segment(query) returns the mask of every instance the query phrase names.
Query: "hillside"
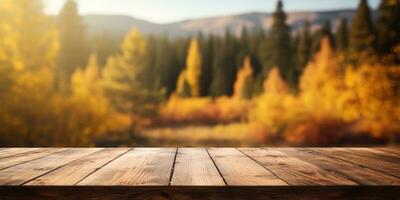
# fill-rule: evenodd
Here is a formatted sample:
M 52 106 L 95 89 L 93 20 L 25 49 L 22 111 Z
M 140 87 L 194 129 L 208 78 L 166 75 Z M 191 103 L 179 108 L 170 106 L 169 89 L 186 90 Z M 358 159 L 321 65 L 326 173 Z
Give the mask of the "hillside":
M 167 34 L 172 37 L 182 36 L 200 32 L 207 33 L 222 34 L 227 27 L 236 34 L 239 34 L 243 26 L 253 29 L 262 27 L 267 31 L 270 27 L 272 16 L 270 13 L 264 13 L 254 12 L 252 13 L 248 13 L 236 15 L 213 17 L 198 19 L 187 20 L 168 24 L 159 24 L 146 21 L 127 16 L 119 15 L 89 15 L 83 16 L 85 24 L 87 28 L 88 34 L 101 33 L 106 33 L 110 35 L 119 37 L 123 35 L 131 29 L 135 27 L 139 28 L 144 34 L 153 34 L 158 35 L 163 34 Z M 328 19 L 330 19 L 334 27 L 340 17 L 351 19 L 354 14 L 354 10 L 336 10 L 334 11 L 308 12 L 294 12 L 288 13 L 288 22 L 294 31 L 295 31 L 302 27 L 305 20 L 309 20 L 314 28 L 319 26 Z

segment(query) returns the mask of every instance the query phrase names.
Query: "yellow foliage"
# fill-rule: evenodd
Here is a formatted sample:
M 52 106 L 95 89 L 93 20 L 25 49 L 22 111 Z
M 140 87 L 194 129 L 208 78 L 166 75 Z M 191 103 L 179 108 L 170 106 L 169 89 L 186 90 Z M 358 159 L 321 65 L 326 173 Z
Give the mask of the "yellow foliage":
M 192 97 L 199 97 L 200 95 L 200 79 L 201 75 L 202 57 L 197 39 L 192 39 L 188 52 L 188 54 L 186 62 L 186 67 L 179 77 L 177 85 L 177 90 L 178 94 L 180 94 L 184 92 L 184 85 L 185 81 L 187 81 L 190 87 L 190 92 Z
M 301 98 L 305 106 L 311 111 L 326 113 L 330 113 L 335 116 L 340 109 L 340 102 L 342 101 L 339 97 L 341 96 L 343 85 L 340 71 L 340 66 L 337 61 L 335 53 L 334 53 L 328 38 L 323 38 L 321 42 L 321 50 L 318 52 L 313 61 L 308 64 L 300 80 Z
M 250 121 L 256 122 L 262 124 L 268 128 L 270 134 L 277 133 L 287 122 L 290 119 L 300 117 L 296 115 L 298 111 L 292 108 L 299 107 L 298 103 L 294 97 L 288 93 L 288 88 L 281 76 L 278 68 L 273 68 L 270 72 L 267 78 L 264 82 L 264 92 L 261 96 L 256 99 L 256 105 L 250 113 Z
M 125 37 L 121 46 L 122 50 L 122 56 L 126 62 L 132 65 L 137 68 L 136 70 L 143 68 L 144 60 L 146 53 L 148 46 L 147 48 L 147 43 L 138 29 L 134 29 L 128 33 Z
M 153 115 L 157 107 L 156 103 L 160 100 L 162 94 L 161 91 L 154 91 L 147 88 L 146 89 L 145 82 L 147 82 L 145 74 L 146 69 L 145 57 L 147 50 L 147 42 L 137 29 L 134 29 L 126 36 L 122 45 L 121 54 L 118 54 L 109 58 L 105 67 L 102 72 L 104 82 L 104 86 L 108 96 L 114 108 L 121 112 L 130 114 L 133 117 L 145 117 Z
M 193 123 L 202 124 L 207 124 L 226 123 L 244 120 L 247 118 L 247 113 L 251 106 L 251 102 L 249 101 L 234 99 L 235 98 L 221 97 L 216 99 L 208 98 L 182 98 L 176 95 L 172 95 L 166 104 L 162 106 L 160 114 L 161 116 L 161 123 L 173 123 L 180 124 L 184 123 L 189 124 Z
M 300 85 L 301 92 L 297 97 L 287 93 L 286 87 L 279 87 L 283 82 L 279 76 L 279 71 L 273 69 L 264 84 L 265 90 L 263 95 L 257 99 L 255 108 L 250 111 L 250 120 L 265 127 L 265 131 L 270 137 L 280 133 L 284 140 L 292 144 L 313 145 L 328 145 L 341 141 L 347 138 L 353 138 L 353 142 L 357 140 L 358 134 L 369 133 L 370 137 L 392 139 L 400 130 L 400 68 L 396 66 L 384 66 L 376 62 L 371 65 L 371 60 L 360 67 L 349 66 L 343 71 L 339 59 L 333 51 L 327 39 L 323 39 L 320 51 L 313 61 L 309 63 L 301 78 Z
M 84 98 L 95 96 L 102 96 L 104 95 L 103 88 L 101 82 L 101 76 L 98 65 L 97 60 L 97 56 L 93 55 L 92 55 L 89 60 L 88 66 L 84 69 L 85 70 L 79 69 L 73 74 L 72 79 L 72 91 L 73 95 L 77 97 Z
M 243 98 L 249 98 L 251 97 L 253 81 L 253 69 L 252 69 L 250 57 L 246 57 L 244 61 L 243 67 L 238 71 L 236 81 L 234 87 L 234 98 L 240 99 Z
M 186 70 L 183 70 L 179 76 L 177 82 L 177 92 L 178 94 L 182 94 L 184 93 L 184 89 L 185 85 L 184 85 L 186 80 L 188 79 L 186 78 L 187 76 Z
M 34 70 L 40 67 L 53 67 L 58 51 L 59 46 L 58 41 L 58 34 L 50 16 L 47 16 L 42 13 L 42 5 L 40 1 L 36 0 L 2 0 L 0 3 L 0 33 L 1 37 L 0 44 L 0 63 L 8 63 L 16 70 Z
M 373 123 L 378 122 L 383 125 L 399 124 L 400 120 L 400 91 L 399 87 L 400 75 L 400 68 L 397 66 L 383 66 L 379 64 L 373 65 L 364 65 L 359 68 L 353 68 L 349 67 L 346 71 L 345 80 L 346 87 L 345 100 L 343 108 L 343 118 L 348 121 L 351 121 L 359 119 L 363 119 Z M 382 134 L 382 131 L 374 131 L 377 135 Z
M 284 80 L 282 78 L 279 69 L 276 67 L 274 67 L 269 73 L 266 79 L 263 84 L 264 92 L 269 93 L 271 93 L 284 94 L 288 92 L 288 87 Z

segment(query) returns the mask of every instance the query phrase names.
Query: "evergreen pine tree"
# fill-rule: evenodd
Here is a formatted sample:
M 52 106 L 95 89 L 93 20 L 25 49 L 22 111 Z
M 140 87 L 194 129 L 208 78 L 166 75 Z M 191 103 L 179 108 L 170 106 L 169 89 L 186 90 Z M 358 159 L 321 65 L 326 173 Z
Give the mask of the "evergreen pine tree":
M 334 36 L 332 31 L 332 27 L 331 22 L 330 20 L 326 20 L 323 25 L 322 30 L 322 32 L 321 39 L 325 37 L 327 37 L 329 40 L 333 48 L 334 48 L 336 44 Z
M 367 50 L 374 50 L 376 43 L 376 37 L 374 33 L 374 29 L 370 12 L 370 9 L 368 5 L 367 0 L 360 0 L 360 4 L 356 14 L 352 21 L 349 33 L 349 48 L 351 52 L 356 53 L 361 52 Z
M 339 26 L 337 31 L 335 35 L 336 45 L 337 50 L 342 51 L 346 51 L 348 47 L 348 27 L 346 18 L 342 17 L 343 18 L 340 18 Z
M 243 53 L 247 55 L 250 53 L 250 37 L 249 32 L 246 26 L 243 26 L 242 29 L 240 37 L 240 42 L 239 40 L 241 50 L 242 52 Z
M 171 43 L 169 37 L 166 35 L 162 35 L 156 39 L 155 44 L 152 44 L 153 47 L 149 46 L 149 48 L 155 48 L 155 52 L 154 53 L 155 57 L 151 58 L 150 55 L 148 59 L 155 59 L 154 61 L 150 61 L 150 60 L 147 62 L 154 64 L 154 67 L 149 66 L 154 69 L 153 72 L 153 78 L 149 78 L 152 80 L 154 87 L 158 88 L 162 88 L 169 84 L 168 79 L 169 68 L 170 66 L 169 64 L 170 62 L 172 50 L 171 52 Z M 176 85 L 176 82 L 172 83 Z
M 239 52 L 238 53 L 236 63 L 237 66 L 241 66 L 245 57 L 250 55 L 250 37 L 246 26 L 243 26 L 241 32 L 240 37 L 238 43 Z
M 297 50 L 297 61 L 300 72 L 306 66 L 309 61 L 311 57 L 311 52 L 312 38 L 310 30 L 310 24 L 307 20 L 304 24 L 303 30 L 301 31 L 300 35 L 300 39 L 299 44 Z
M 332 32 L 331 24 L 330 20 L 326 20 L 318 31 L 314 34 L 313 38 L 312 47 L 312 51 L 311 49 L 312 55 L 313 55 L 319 51 L 321 46 L 321 42 L 322 38 L 328 38 L 331 45 L 334 46 L 335 44 L 335 39 Z
M 187 51 L 189 44 L 189 39 L 185 38 L 179 38 L 174 41 L 171 45 L 171 47 L 170 51 L 172 55 L 171 54 L 169 65 L 169 70 L 168 70 L 166 78 L 167 82 L 167 94 L 169 95 L 173 93 L 174 91 L 178 90 L 177 85 L 178 80 L 180 75 L 184 69 L 187 55 Z
M 265 78 L 263 73 L 260 73 L 263 71 L 262 66 L 263 59 L 262 59 L 265 52 L 261 51 L 264 49 L 261 47 L 267 43 L 265 31 L 261 28 L 256 28 L 252 33 L 250 40 L 250 55 L 254 72 L 254 76 L 255 80 L 253 92 L 256 95 L 261 94 L 263 90 L 262 91 L 262 86 L 264 78 Z
M 377 45 L 378 47 L 378 52 L 381 54 L 386 54 L 391 52 L 393 48 L 400 43 L 400 0 L 381 0 L 381 3 L 379 7 L 379 16 L 376 23 L 376 28 L 378 39 Z
M 69 91 L 69 82 L 73 72 L 79 67 L 84 67 L 86 58 L 85 43 L 85 32 L 83 24 L 77 10 L 77 3 L 73 0 L 68 0 L 65 4 L 58 17 L 58 23 L 60 35 L 60 50 L 58 58 L 56 80 L 57 88 L 63 91 Z
M 117 53 L 119 49 L 119 41 L 106 33 L 95 34 L 88 42 L 88 46 L 90 54 L 96 54 L 98 59 L 98 63 L 100 68 L 104 67 L 106 63 L 108 58 L 112 55 Z
M 218 49 L 216 51 L 216 58 L 213 65 L 213 80 L 211 86 L 211 90 L 210 92 L 212 96 L 221 96 L 225 95 L 230 96 L 233 94 L 233 86 L 236 78 L 236 74 L 238 66 L 236 65 L 237 47 L 235 39 L 232 35 L 228 29 L 226 29 L 225 35 L 220 44 Z
M 201 95 L 206 97 L 209 93 L 212 80 L 212 69 L 214 58 L 214 50 L 215 36 L 211 35 L 209 35 L 207 39 L 203 44 L 201 50 L 202 48 L 203 61 L 201 81 Z
M 163 82 L 160 81 L 162 80 L 161 76 L 164 72 L 163 69 L 158 68 L 157 70 L 156 66 L 157 67 L 156 63 L 160 60 L 157 58 L 158 54 L 157 49 L 157 42 L 158 42 L 155 36 L 151 35 L 146 38 L 147 42 L 147 51 L 145 57 L 145 70 L 143 75 L 147 78 L 144 84 L 145 84 L 147 88 L 151 88 L 153 89 L 160 88 L 164 88 L 165 86 Z
M 269 34 L 268 41 L 265 46 L 263 58 L 264 70 L 269 71 L 267 70 L 274 66 L 278 66 L 284 78 L 287 80 L 292 78 L 293 69 L 291 65 L 292 64 L 291 51 L 291 44 L 290 29 L 286 22 L 286 18 L 287 18 L 286 14 L 283 9 L 283 4 L 281 0 L 279 0 L 277 4 L 277 8 L 273 15 L 273 20 L 271 30 Z

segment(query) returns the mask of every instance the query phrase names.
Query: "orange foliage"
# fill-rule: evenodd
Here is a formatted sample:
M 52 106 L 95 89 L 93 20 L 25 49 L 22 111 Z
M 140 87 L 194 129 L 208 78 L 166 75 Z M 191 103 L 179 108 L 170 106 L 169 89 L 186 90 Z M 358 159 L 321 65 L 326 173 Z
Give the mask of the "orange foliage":
M 369 122 L 370 131 L 376 136 L 393 133 L 400 130 L 400 80 L 400 68 L 397 66 L 383 66 L 379 64 L 372 65 L 374 66 L 365 65 L 359 68 L 349 68 L 346 70 L 345 81 L 346 86 L 345 99 L 343 107 L 342 117 L 348 121 L 360 120 L 361 119 Z
M 277 138 L 295 145 L 332 145 L 349 142 L 353 143 L 371 141 L 395 141 L 400 131 L 400 66 L 384 66 L 376 62 L 371 64 L 373 59 L 369 59 L 367 63 L 359 67 L 347 66 L 345 70 L 338 57 L 331 47 L 329 42 L 325 37 L 321 44 L 321 49 L 312 62 L 309 63 L 301 78 L 300 85 L 300 93 L 297 97 L 288 93 L 286 86 L 280 77 L 277 69 L 272 70 L 264 84 L 265 90 L 263 95 L 257 99 L 255 108 L 250 111 L 250 120 L 265 127 L 265 133 L 268 139 Z
M 173 124 L 177 125 L 182 124 L 210 124 L 227 123 L 245 120 L 247 117 L 248 110 L 249 110 L 252 102 L 225 97 L 221 97 L 216 99 L 208 98 L 182 98 L 178 96 L 173 95 L 164 106 L 162 106 L 160 113 L 160 118 L 154 121 L 154 125 Z
M 237 78 L 234 87 L 234 98 L 240 99 L 242 98 L 247 99 L 251 97 L 253 82 L 253 70 L 251 65 L 251 61 L 249 57 L 245 57 L 244 63 L 243 67 L 239 70 L 237 74 Z
M 179 77 L 177 84 L 177 90 L 178 94 L 189 93 L 188 96 L 196 97 L 200 96 L 200 81 L 201 71 L 202 61 L 202 57 L 197 39 L 192 39 L 188 52 L 188 54 L 186 62 L 186 66 L 184 70 Z M 185 86 L 185 82 L 187 82 L 188 83 L 190 87 L 190 91 L 183 91 L 186 89 Z
M 264 94 L 256 99 L 256 104 L 254 108 L 250 113 L 250 120 L 257 123 L 262 124 L 267 127 L 268 134 L 273 135 L 279 132 L 284 126 L 290 118 L 294 117 L 294 118 L 298 117 L 297 114 L 292 113 L 299 111 L 292 108 L 297 107 L 297 102 L 294 96 L 288 93 L 288 88 L 284 80 L 281 78 L 280 73 L 278 68 L 273 68 L 269 73 L 266 80 L 264 82 Z
M 342 91 L 343 84 L 340 72 L 340 66 L 334 53 L 328 38 L 323 38 L 321 42 L 321 49 L 313 61 L 308 64 L 300 80 L 301 98 L 305 107 L 311 111 L 324 113 L 328 112 L 332 115 L 337 115 L 337 113 L 340 109 L 339 104 L 341 100 L 340 98 Z
M 269 73 L 266 80 L 265 80 L 263 84 L 264 92 L 269 93 L 281 93 L 283 94 L 288 92 L 288 87 L 286 83 L 282 78 L 279 69 L 276 67 L 274 67 Z

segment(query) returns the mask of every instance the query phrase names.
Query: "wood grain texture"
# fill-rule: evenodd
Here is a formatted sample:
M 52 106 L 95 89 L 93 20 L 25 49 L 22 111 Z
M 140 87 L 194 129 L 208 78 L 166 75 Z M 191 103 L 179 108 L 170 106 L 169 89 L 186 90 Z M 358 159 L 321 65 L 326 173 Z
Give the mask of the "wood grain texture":
M 129 148 L 110 148 L 104 149 L 83 157 L 72 162 L 51 172 L 33 180 L 24 185 L 54 185 L 61 186 L 74 185 L 106 164 L 129 150 Z
M 374 188 L 382 186 L 389 187 L 394 186 L 400 189 L 400 156 L 396 149 L 388 148 L 245 148 L 238 149 L 232 148 L 184 148 L 180 149 L 172 148 L 112 148 L 108 149 L 98 148 L 36 148 L 30 149 L 6 148 L 0 150 L 0 175 L 0 190 L 6 186 L 23 185 L 22 187 L 38 186 L 42 187 L 49 186 L 65 187 L 69 186 L 90 187 L 120 188 L 126 186 L 130 188 L 141 188 L 149 186 L 156 188 L 162 188 L 172 191 L 176 188 L 187 188 L 181 194 L 189 195 L 193 188 L 203 188 L 206 193 L 209 188 L 226 188 L 228 192 L 233 188 L 257 188 L 269 190 L 276 187 L 299 188 L 312 188 L 316 186 L 343 188 L 358 188 L 362 185 Z M 139 190 L 133 190 L 133 193 L 142 194 Z M 175 198 L 180 197 L 172 194 L 167 194 Z M 215 190 L 211 189 L 210 193 L 215 194 Z M 246 193 L 244 189 L 239 191 Z
M 222 178 L 212 160 L 207 152 L 205 148 L 179 148 L 178 150 L 171 182 L 171 186 L 224 186 L 225 184 Z
M 113 186 L 117 185 L 122 186 L 126 185 L 133 186 L 145 185 L 160 186 L 168 186 L 176 152 L 176 148 L 135 148 L 108 164 L 78 183 L 78 185 L 104 185 Z
M 67 149 L 63 151 L 55 153 L 45 157 L 18 165 L 5 169 L 0 171 L 0 185 L 20 185 L 55 169 L 71 162 L 74 160 L 94 152 L 100 150 L 95 148 L 91 149 L 81 149 L 78 148 L 74 149 Z
M 398 155 L 400 155 L 400 148 L 394 147 L 396 148 L 374 148 L 374 149 L 387 153 L 392 153 Z
M 273 185 L 288 185 L 283 181 L 277 177 L 260 165 L 236 149 L 232 148 L 209 148 L 208 151 L 215 163 L 220 172 L 224 178 L 227 184 L 231 186 L 247 186 L 256 185 L 260 186 Z
M 274 149 L 269 148 L 265 149 L 255 148 L 244 148 L 240 150 L 258 162 L 277 176 L 283 180 L 290 185 L 356 185 L 358 184 L 343 177 L 337 175 L 328 171 L 324 170 L 317 166 L 281 152 Z
M 389 162 L 398 162 L 400 159 L 400 155 L 394 154 L 396 153 L 387 152 L 383 152 L 376 149 L 370 148 L 346 148 L 345 150 L 350 153 L 355 154 L 369 158 L 383 160 Z
M 341 175 L 359 184 L 364 185 L 400 185 L 400 179 L 377 171 L 372 169 L 368 168 L 349 162 L 341 160 L 322 154 L 306 149 L 283 148 L 279 148 L 276 150 L 283 152 L 288 155 L 293 156 L 300 159 L 313 164 L 327 171 L 331 171 Z
M 7 157 L 0 159 L 0 170 L 7 168 L 26 162 L 47 156 L 53 153 L 58 152 L 63 150 L 64 149 L 52 148 L 45 148 L 41 149 L 37 149 L 30 151 L 23 152 L 10 157 Z
M 32 151 L 34 151 L 39 149 L 41 148 L 5 148 L 7 149 L 2 149 L 0 152 L 0 159 L 8 157 L 12 157 L 12 156 L 27 152 Z
M 335 158 L 344 160 L 374 169 L 375 170 L 400 178 L 400 164 L 399 160 L 394 159 L 387 160 L 387 157 L 379 157 L 369 152 L 362 152 L 349 149 L 337 148 L 311 148 L 311 150 L 327 155 L 336 157 Z

